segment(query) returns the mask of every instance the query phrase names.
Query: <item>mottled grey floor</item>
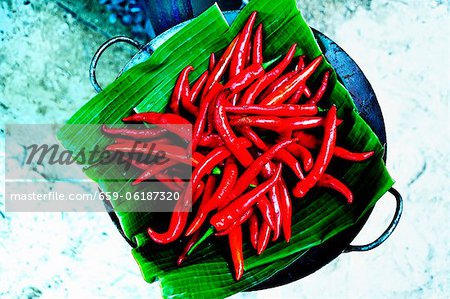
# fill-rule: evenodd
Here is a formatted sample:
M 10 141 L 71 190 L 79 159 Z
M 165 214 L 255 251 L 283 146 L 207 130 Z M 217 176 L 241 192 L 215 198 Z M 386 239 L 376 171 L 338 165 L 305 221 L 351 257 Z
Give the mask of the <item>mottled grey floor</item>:
M 450 5 L 448 1 L 399 0 L 325 1 L 299 0 L 299 6 L 310 24 L 325 33 L 341 45 L 361 67 L 374 87 L 385 118 L 388 141 L 388 167 L 405 199 L 404 215 L 392 238 L 372 252 L 344 254 L 327 266 L 307 278 L 289 285 L 265 291 L 237 295 L 232 298 L 447 298 L 450 293 L 449 182 L 449 78 L 449 15 Z M 97 15 L 76 1 L 61 1 L 75 12 L 70 13 L 55 2 L 39 1 L 0 1 L 0 107 L 1 123 L 62 123 L 79 107 L 94 95 L 87 72 L 91 56 L 108 35 L 127 34 L 126 28 L 105 23 L 105 14 Z M 106 297 L 129 298 L 159 298 L 158 284 L 149 285 L 143 282 L 127 245 L 116 231 L 106 214 L 60 213 L 38 214 L 0 213 L 0 298 L 61 298 Z M 387 195 L 377 205 L 372 217 L 354 243 L 362 243 L 372 240 L 381 232 L 390 218 L 394 207 L 393 200 Z M 130 48 L 116 47 L 99 64 L 100 83 L 107 84 L 130 56 Z M 78 18 L 77 12 L 85 12 L 83 21 Z M 4 154 L 1 150 L 0 157 L 3 164 Z M 3 129 L 0 143 L 4 143 Z

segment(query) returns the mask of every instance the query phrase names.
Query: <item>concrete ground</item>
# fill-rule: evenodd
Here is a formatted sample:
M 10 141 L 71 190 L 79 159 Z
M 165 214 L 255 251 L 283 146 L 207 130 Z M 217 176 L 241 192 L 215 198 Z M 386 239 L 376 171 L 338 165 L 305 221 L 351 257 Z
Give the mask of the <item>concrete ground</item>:
M 449 87 L 450 80 L 448 50 L 450 44 L 449 1 L 428 1 L 417 0 L 403 1 L 373 0 L 352 1 L 338 0 L 324 1 L 302 0 L 298 4 L 310 25 L 325 33 L 345 49 L 361 67 L 376 91 L 385 119 L 388 142 L 388 168 L 404 198 L 405 210 L 398 228 L 387 242 L 371 252 L 344 254 L 319 271 L 300 281 L 278 288 L 257 292 L 238 294 L 232 298 L 443 298 L 450 295 L 449 188 Z M 70 115 L 95 94 L 89 83 L 87 71 L 91 57 L 100 44 L 110 36 L 130 32 L 118 24 L 107 24 L 107 14 L 95 6 L 95 1 L 30 1 L 0 0 L 0 107 L 1 123 L 63 123 Z M 81 297 L 160 298 L 158 284 L 147 285 L 142 279 L 128 247 L 117 232 L 106 214 L 100 213 L 0 213 L 0 298 L 77 298 Z M 354 243 L 363 243 L 375 239 L 383 230 L 390 218 L 394 207 L 393 201 L 388 195 L 378 203 L 368 223 Z M 100 82 L 104 85 L 111 81 L 131 55 L 131 47 L 116 47 L 103 57 L 98 67 Z M 4 132 L 2 128 L 0 141 L 4 144 Z

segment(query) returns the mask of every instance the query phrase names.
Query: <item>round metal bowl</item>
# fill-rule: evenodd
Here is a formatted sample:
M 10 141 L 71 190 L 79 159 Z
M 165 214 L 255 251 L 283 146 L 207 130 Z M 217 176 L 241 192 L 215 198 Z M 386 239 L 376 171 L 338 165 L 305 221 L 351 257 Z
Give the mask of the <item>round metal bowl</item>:
M 356 224 L 320 245 L 310 249 L 294 263 L 265 281 L 248 290 L 259 290 L 283 285 L 302 278 L 316 271 L 334 259 L 342 253 L 356 251 L 368 251 L 380 245 L 392 234 L 400 219 L 403 207 L 401 195 L 393 187 L 389 191 L 396 198 L 396 208 L 393 219 L 381 236 L 370 244 L 364 245 L 354 245 L 350 244 L 365 224 L 372 211 L 368 211 Z M 383 117 L 373 89 L 361 70 L 348 54 L 334 42 L 319 31 L 312 29 L 316 39 L 325 56 L 335 70 L 341 83 L 348 89 L 362 118 L 368 123 L 386 149 L 386 133 Z M 136 41 L 130 38 L 122 36 L 114 37 L 103 44 L 93 57 L 90 68 L 90 76 L 91 82 L 96 91 L 100 93 L 101 89 L 96 79 L 96 67 L 101 54 L 110 46 L 121 41 L 134 45 L 138 51 L 119 74 L 131 67 L 149 58 L 155 49 L 189 22 L 186 21 L 166 31 L 145 45 L 141 45 Z M 119 231 L 131 246 L 136 245 L 124 235 L 117 216 L 111 206 L 105 206 L 108 212 Z M 230 23 L 236 18 L 238 11 L 224 12 L 226 19 Z M 386 150 L 384 158 L 386 162 Z M 107 204 L 108 200 L 103 202 Z

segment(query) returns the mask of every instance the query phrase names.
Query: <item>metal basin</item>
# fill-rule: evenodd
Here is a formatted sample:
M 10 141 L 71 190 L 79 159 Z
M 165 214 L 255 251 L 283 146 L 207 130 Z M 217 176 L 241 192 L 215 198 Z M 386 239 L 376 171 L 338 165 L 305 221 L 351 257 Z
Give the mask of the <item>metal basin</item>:
M 400 219 L 403 207 L 401 195 L 392 187 L 389 191 L 396 199 L 396 209 L 393 219 L 382 235 L 370 244 L 364 245 L 354 245 L 350 244 L 365 224 L 372 211 L 368 211 L 364 217 L 357 223 L 324 243 L 309 250 L 293 264 L 270 278 L 249 290 L 259 290 L 283 285 L 302 278 L 316 271 L 334 259 L 342 253 L 356 251 L 368 251 L 382 244 L 393 232 Z M 324 54 L 335 70 L 341 83 L 348 89 L 362 118 L 368 123 L 386 149 L 386 134 L 384 122 L 381 110 L 374 92 L 370 84 L 359 67 L 345 51 L 329 38 L 320 32 L 313 29 L 315 37 Z M 136 41 L 130 38 L 121 36 L 110 39 L 101 46 L 93 58 L 90 69 L 90 76 L 93 87 L 99 92 L 101 88 L 98 84 L 95 76 L 96 66 L 99 58 L 108 47 L 118 42 L 126 42 L 137 47 L 138 51 L 126 65 L 118 76 L 124 71 L 133 66 L 148 59 L 158 47 L 190 21 L 186 21 L 166 31 L 145 45 L 141 45 Z M 131 246 L 134 246 L 133 242 L 125 237 L 118 218 L 110 205 L 105 207 L 119 231 Z M 224 12 L 227 21 L 231 24 L 237 15 L 238 11 Z M 386 150 L 384 160 L 386 161 Z M 103 202 L 107 204 L 108 200 Z

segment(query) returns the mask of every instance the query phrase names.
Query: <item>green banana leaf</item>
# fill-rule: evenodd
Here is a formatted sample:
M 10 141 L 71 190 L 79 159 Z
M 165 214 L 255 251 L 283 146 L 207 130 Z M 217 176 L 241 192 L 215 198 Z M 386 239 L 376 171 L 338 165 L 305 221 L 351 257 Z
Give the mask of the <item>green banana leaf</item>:
M 176 260 L 186 241 L 180 241 L 164 246 L 153 244 L 146 233 L 146 228 L 161 222 L 162 213 L 134 213 L 118 212 L 125 234 L 137 244 L 132 253 L 140 267 L 144 279 L 149 282 L 157 280 L 161 283 L 163 298 L 223 298 L 247 289 L 268 279 L 300 258 L 311 248 L 321 244 L 357 222 L 393 184 L 382 160 L 383 148 L 376 136 L 358 114 L 349 93 L 339 82 L 334 72 L 330 80 L 331 95 L 320 103 L 324 109 L 334 103 L 338 108 L 338 117 L 345 120 L 338 130 L 338 145 L 354 151 L 375 150 L 375 155 L 366 162 L 349 163 L 334 158 L 329 168 L 330 173 L 343 181 L 354 192 L 354 203 L 348 206 L 336 193 L 322 189 L 315 189 L 304 198 L 299 200 L 293 198 L 293 218 L 292 237 L 290 243 L 280 241 L 270 245 L 262 255 L 257 256 L 246 239 L 244 244 L 245 272 L 240 281 L 235 282 L 225 238 L 210 238 L 199 246 L 181 267 L 176 266 Z M 257 23 L 263 22 L 264 28 L 264 55 L 266 62 L 285 53 L 294 42 L 299 44 L 297 55 L 304 54 L 310 59 L 322 54 L 311 31 L 300 14 L 294 0 L 252 0 L 239 14 L 232 26 L 228 26 L 217 6 L 213 6 L 181 30 L 154 52 L 150 59 L 130 69 L 84 106 L 69 120 L 67 124 L 94 124 L 107 123 L 116 124 L 134 109 L 139 112 L 153 110 L 163 112 L 178 74 L 184 66 L 191 64 L 196 68 L 190 79 L 194 80 L 206 69 L 210 52 L 220 53 L 239 31 L 252 11 L 258 11 Z M 105 145 L 110 142 L 89 126 L 75 130 L 70 125 L 62 128 L 58 136 L 65 147 L 75 152 L 84 147 L 89 148 L 97 145 Z M 87 165 L 84 172 L 99 184 L 103 191 L 127 192 L 136 190 L 127 182 L 120 181 L 114 182 L 102 180 L 106 173 L 122 174 L 124 170 L 118 165 Z M 331 67 L 328 63 L 323 63 L 317 74 Z

